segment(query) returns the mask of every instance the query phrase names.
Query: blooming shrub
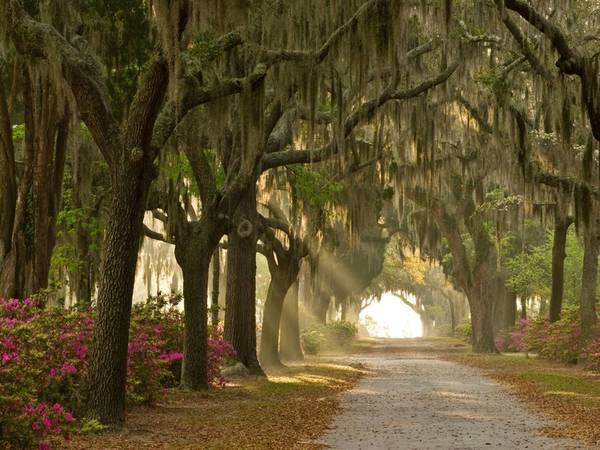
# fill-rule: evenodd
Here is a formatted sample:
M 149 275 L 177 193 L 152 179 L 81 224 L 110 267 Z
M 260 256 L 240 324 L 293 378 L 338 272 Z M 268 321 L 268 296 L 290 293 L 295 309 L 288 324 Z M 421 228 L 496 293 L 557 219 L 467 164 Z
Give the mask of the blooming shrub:
M 235 358 L 236 353 L 232 345 L 223 339 L 223 327 L 219 325 L 220 326 L 213 327 L 208 338 L 208 383 L 215 386 L 224 386 L 227 380 L 221 373 L 221 368 L 226 365 Z
M 81 410 L 83 381 L 86 368 L 86 356 L 93 323 L 88 312 L 67 312 L 55 309 L 44 310 L 41 303 L 28 299 L 21 301 L 16 299 L 0 300 L 0 439 L 7 447 L 30 448 L 37 444 L 42 448 L 48 448 L 52 437 L 61 436 L 65 437 L 74 430 L 73 411 Z
M 42 302 L 31 300 L 0 300 L 0 448 L 31 448 L 48 449 L 53 442 L 87 426 L 78 420 L 83 414 L 88 352 L 91 344 L 94 321 L 94 310 L 64 310 L 57 308 L 45 309 Z M 129 404 L 153 404 L 167 388 L 177 384 L 183 353 L 183 316 L 176 306 L 181 297 L 160 295 L 133 307 L 127 367 L 127 396 Z M 209 360 L 209 382 L 221 386 L 226 382 L 219 371 L 227 359 L 234 356 L 233 348 L 222 339 L 222 330 L 216 329 L 208 340 Z
M 589 344 L 586 350 L 588 362 L 588 368 L 597 372 L 600 372 L 600 336 L 599 336 Z
M 518 327 L 498 333 L 495 340 L 497 350 L 501 352 L 523 352 L 525 349 L 525 337 L 527 334 L 527 329 L 530 321 L 522 319 L 519 323 Z
M 570 308 L 563 311 L 562 318 L 558 321 L 551 323 L 546 319 L 537 319 L 529 324 L 527 333 L 524 340 L 526 350 L 537 353 L 540 356 L 552 360 L 567 363 L 575 363 L 582 352 L 582 336 L 577 309 Z

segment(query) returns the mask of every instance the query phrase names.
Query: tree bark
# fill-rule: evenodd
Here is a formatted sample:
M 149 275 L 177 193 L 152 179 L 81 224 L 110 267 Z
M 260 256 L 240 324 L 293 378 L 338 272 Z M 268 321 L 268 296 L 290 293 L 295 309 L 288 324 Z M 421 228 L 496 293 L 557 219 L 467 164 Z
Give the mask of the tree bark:
M 182 269 L 183 275 L 184 316 L 185 322 L 184 345 L 184 354 L 181 373 L 181 387 L 185 389 L 196 390 L 208 389 L 208 357 L 207 348 L 208 330 L 207 295 L 209 268 L 210 259 L 212 254 L 206 235 L 202 236 L 197 235 L 181 241 L 176 247 L 177 260 Z
M 296 361 L 304 359 L 300 341 L 299 312 L 299 280 L 296 280 L 289 290 L 284 302 L 281 322 L 280 325 L 280 359 L 290 361 Z
M 237 359 L 245 365 L 251 374 L 265 376 L 259 364 L 256 349 L 256 252 L 257 232 L 256 185 L 251 184 L 238 205 L 233 217 L 234 230 L 229 234 L 228 245 L 225 337 L 233 346 L 237 355 Z
M 480 279 L 475 281 L 474 286 L 468 297 L 471 311 L 472 333 L 472 343 L 473 351 L 479 353 L 493 353 L 497 352 L 494 336 L 493 309 L 493 298 L 486 287 L 485 279 Z
M 550 322 L 555 322 L 559 320 L 561 315 L 564 289 L 564 262 L 566 255 L 565 249 L 567 236 L 569 227 L 573 220 L 557 213 L 555 218 L 553 246 L 552 251 L 552 287 L 549 312 L 549 318 Z
M 186 217 L 178 215 L 175 211 L 171 211 L 172 221 L 178 218 L 181 222 L 176 222 L 175 257 L 183 272 L 184 318 L 185 322 L 184 343 L 184 352 L 181 375 L 181 387 L 185 389 L 196 390 L 208 389 L 208 338 L 209 334 L 208 325 L 208 285 L 211 257 L 218 253 L 218 244 L 225 230 L 224 224 L 219 220 L 216 205 L 213 203 L 204 205 L 202 216 L 199 221 L 188 222 Z M 218 274 L 216 281 L 218 283 Z
M 279 357 L 279 334 L 283 305 L 285 297 L 290 285 L 281 277 L 272 275 L 272 278 L 269 287 L 266 301 L 264 307 L 259 357 L 262 368 L 271 367 L 277 368 L 283 366 Z
M 97 302 L 97 317 L 94 328 L 94 339 L 90 356 L 89 377 L 88 414 L 105 424 L 118 425 L 123 424 L 125 416 L 128 340 L 133 289 L 139 244 L 143 219 L 150 182 L 150 178 L 144 175 L 144 170 L 134 165 L 127 170 L 120 171 L 114 177 L 111 207 L 112 213 L 108 222 L 105 237 L 103 263 L 99 283 L 99 290 Z

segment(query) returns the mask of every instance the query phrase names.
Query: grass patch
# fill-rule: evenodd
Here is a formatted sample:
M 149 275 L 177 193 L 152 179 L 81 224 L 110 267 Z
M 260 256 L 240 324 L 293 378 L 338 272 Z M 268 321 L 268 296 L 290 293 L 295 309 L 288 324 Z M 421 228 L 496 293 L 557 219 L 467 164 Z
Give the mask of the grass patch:
M 520 375 L 524 380 L 541 383 L 545 391 L 556 393 L 573 393 L 587 396 L 600 398 L 600 382 L 583 379 L 578 376 L 539 372 L 525 372 Z
M 293 366 L 266 379 L 239 379 L 224 388 L 203 393 L 169 390 L 163 402 L 152 408 L 135 408 L 128 415 L 125 428 L 119 432 L 76 437 L 66 448 L 70 450 L 96 449 L 113 450 L 164 449 L 182 450 L 203 449 L 312 449 L 320 447 L 311 442 L 322 434 L 332 418 L 338 411 L 338 393 L 351 388 L 362 375 L 363 371 L 347 366 L 311 362 L 306 364 Z

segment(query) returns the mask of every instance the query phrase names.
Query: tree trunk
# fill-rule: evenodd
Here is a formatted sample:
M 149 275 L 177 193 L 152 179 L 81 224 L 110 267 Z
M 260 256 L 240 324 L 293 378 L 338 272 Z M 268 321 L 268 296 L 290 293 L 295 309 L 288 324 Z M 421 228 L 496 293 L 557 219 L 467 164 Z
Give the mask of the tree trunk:
M 280 325 L 280 358 L 284 360 L 295 361 L 304 359 L 300 341 L 299 310 L 298 304 L 299 300 L 298 296 L 299 292 L 299 280 L 296 280 L 289 290 L 284 302 L 281 322 Z
M 287 292 L 289 288 L 289 284 L 285 281 L 285 277 L 275 276 L 272 275 L 264 307 L 260 348 L 260 362 L 263 367 L 279 367 L 283 366 L 279 358 L 279 332 L 284 300 Z M 287 270 L 283 267 L 282 271 Z
M 24 167 L 15 204 L 10 196 L 4 201 L 6 209 L 14 204 L 14 211 L 7 213 L 7 221 L 1 223 L 3 230 L 8 228 L 8 222 L 12 222 L 10 249 L 0 262 L 0 296 L 21 298 L 32 295 L 47 287 L 52 253 L 56 240 L 55 226 L 60 204 L 67 143 L 68 123 L 65 112 L 57 107 L 49 75 L 37 77 L 28 77 L 24 95 L 25 111 L 25 156 Z M 2 176 L 11 176 L 12 155 L 0 161 L 3 166 L 7 166 L 7 174 Z M 0 151 L 13 150 L 11 143 L 7 141 L 2 144 Z M 9 241 L 5 241 L 0 252 L 5 253 Z M 12 139 L 12 131 L 5 139 Z M 1 112 L 2 117 L 7 111 Z
M 549 318 L 550 322 L 555 322 L 559 320 L 561 315 L 564 289 L 564 262 L 566 255 L 565 249 L 568 230 L 571 223 L 570 219 L 566 217 L 558 215 L 555 219 L 553 247 L 552 252 L 552 287 L 549 312 Z
M 256 192 L 254 184 L 245 193 L 236 210 L 233 219 L 234 228 L 229 235 L 228 244 L 225 337 L 233 346 L 237 354 L 237 359 L 247 367 L 251 374 L 265 376 L 258 362 L 256 347 L 256 256 L 257 231 Z
M 185 389 L 200 390 L 208 388 L 208 364 L 207 341 L 208 337 L 207 316 L 207 294 L 210 257 L 212 253 L 200 242 L 193 240 L 186 243 L 186 257 L 178 258 L 183 274 L 184 317 L 185 321 L 184 346 L 183 350 L 184 354 L 181 373 L 181 387 Z
M 520 299 L 521 310 L 520 311 L 520 319 L 523 320 L 527 320 L 528 315 L 527 312 L 527 298 L 523 296 L 521 296 Z
M 507 291 L 503 276 L 498 276 L 495 282 L 497 288 L 493 290 L 494 302 L 493 300 L 494 334 L 506 327 Z
M 104 424 L 119 425 L 124 422 L 125 414 L 128 342 L 133 289 L 138 252 L 143 219 L 150 182 L 150 177 L 144 175 L 144 169 L 132 163 L 127 169 L 117 169 L 117 173 L 113 174 L 111 209 L 112 213 L 109 218 L 105 236 L 103 262 L 99 283 L 99 290 L 97 302 L 97 316 L 93 332 L 94 338 L 90 357 L 89 376 L 88 415 L 99 420 Z
M 348 298 L 346 297 L 347 298 L 343 298 L 340 303 L 341 311 L 341 321 L 346 321 L 347 319 L 347 314 Z
M 506 294 L 504 300 L 506 304 L 504 312 L 505 315 L 504 320 L 504 328 L 509 328 L 514 326 L 516 321 L 517 313 L 517 304 L 516 306 L 517 297 L 516 293 L 511 289 L 507 289 Z
M 212 277 L 211 307 L 211 323 L 213 327 L 217 326 L 219 322 L 219 302 L 221 262 L 220 259 L 220 250 L 217 245 L 217 249 L 214 251 L 212 259 L 213 268 Z
M 472 344 L 473 352 L 480 353 L 495 353 L 496 351 L 493 328 L 493 317 L 491 304 L 483 299 L 471 300 L 471 315 L 473 336 L 472 339 Z
M 450 315 L 451 323 L 451 335 L 453 336 L 455 335 L 456 323 L 456 315 L 455 310 L 454 303 L 451 297 L 450 296 L 446 296 L 448 302 Z
M 595 231 L 591 225 L 590 229 L 586 230 L 584 242 L 585 248 L 583 266 L 580 313 L 582 332 L 584 339 L 592 338 L 596 330 L 597 322 L 596 306 L 597 296 L 598 264 L 598 260 L 600 239 L 595 235 Z
M 15 214 L 17 198 L 17 183 L 15 163 L 15 153 L 12 138 L 12 124 L 5 90 L 3 80 L 0 78 L 0 172 L 2 175 L 0 178 L 0 268 L 2 267 L 2 263 L 10 251 L 11 247 L 13 226 L 15 218 Z M 0 297 L 4 296 L 3 295 L 2 285 L 0 283 Z
M 218 252 L 218 244 L 223 234 L 224 229 L 217 220 L 217 212 L 206 206 L 204 210 L 200 221 L 186 222 L 177 226 L 175 254 L 176 259 L 182 270 L 183 276 L 184 318 L 185 322 L 184 339 L 184 355 L 182 363 L 181 380 L 181 387 L 185 389 L 196 390 L 208 389 L 208 291 L 207 293 L 211 257 Z M 218 275 L 216 281 L 218 283 Z
M 491 292 L 490 285 L 488 278 L 488 271 L 484 268 L 480 268 L 475 278 L 473 286 L 469 293 L 469 301 L 471 313 L 472 331 L 472 344 L 473 352 L 480 353 L 493 353 L 497 352 L 494 335 L 494 320 L 493 316 L 494 308 L 494 297 Z

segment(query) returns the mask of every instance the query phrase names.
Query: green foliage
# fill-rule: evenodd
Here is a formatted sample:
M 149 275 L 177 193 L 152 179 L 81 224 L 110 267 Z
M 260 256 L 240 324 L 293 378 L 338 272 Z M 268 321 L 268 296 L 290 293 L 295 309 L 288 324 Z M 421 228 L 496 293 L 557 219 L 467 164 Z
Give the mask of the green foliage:
M 328 203 L 334 202 L 339 193 L 344 189 L 341 183 L 334 181 L 317 171 L 305 166 L 288 167 L 288 171 L 291 175 L 290 179 L 293 188 L 299 200 L 309 207 L 320 209 L 324 209 Z
M 551 230 L 547 230 L 542 244 L 530 246 L 508 258 L 504 261 L 504 266 L 508 274 L 507 283 L 518 295 L 528 298 L 536 296 L 548 300 L 551 294 L 552 272 L 552 258 L 553 234 Z M 581 279 L 583 260 L 583 249 L 572 227 L 567 235 L 566 248 L 564 290 L 564 300 L 566 304 L 575 305 L 579 301 L 581 285 Z
M 18 125 L 14 125 L 12 129 L 12 135 L 13 143 L 19 143 L 23 141 L 25 137 L 25 126 L 24 124 L 20 124 Z
M 358 332 L 357 326 L 353 323 L 342 321 L 330 322 L 324 325 L 318 325 L 305 329 L 301 335 L 302 344 L 304 351 L 308 354 L 316 354 L 322 351 L 331 350 L 345 349 L 349 347 Z
M 463 322 L 456 326 L 455 333 L 456 337 L 460 338 L 468 342 L 470 342 L 472 338 L 473 333 L 472 329 L 472 325 L 471 321 L 468 320 Z
M 96 433 L 100 433 L 106 431 L 109 427 L 102 424 L 96 419 L 83 419 L 81 425 L 81 431 L 83 434 Z
M 477 211 L 484 211 L 491 210 L 496 211 L 508 211 L 512 207 L 521 204 L 523 199 L 521 195 L 506 195 L 505 190 L 497 188 L 487 193 L 484 202 L 478 206 Z

